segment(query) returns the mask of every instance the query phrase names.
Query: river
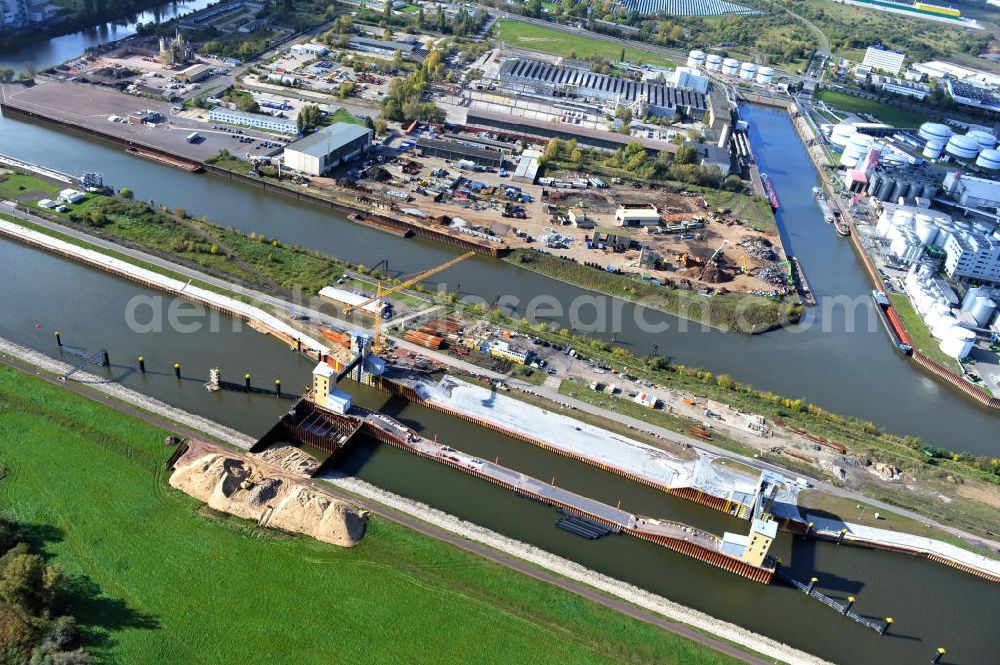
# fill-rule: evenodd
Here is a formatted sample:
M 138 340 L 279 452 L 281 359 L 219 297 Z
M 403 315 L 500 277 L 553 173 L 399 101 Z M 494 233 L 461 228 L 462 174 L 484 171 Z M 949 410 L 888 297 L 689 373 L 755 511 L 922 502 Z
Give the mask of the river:
M 622 536 L 587 542 L 554 527 L 556 511 L 456 471 L 387 446 L 359 444 L 342 462 L 341 469 L 380 486 L 434 506 L 722 618 L 833 660 L 870 665 L 901 665 L 922 661 L 939 645 L 948 649 L 949 664 L 986 665 L 994 653 L 992 608 L 1000 606 L 1000 587 L 938 564 L 907 556 L 798 540 L 782 534 L 774 549 L 797 578 L 820 577 L 820 587 L 836 597 L 857 596 L 856 610 L 871 616 L 893 616 L 895 635 L 882 638 L 783 585 L 762 586 L 650 544 Z M 66 345 L 110 350 L 113 367 L 91 369 L 160 399 L 254 435 L 264 432 L 292 402 L 267 396 L 223 391 L 211 394 L 203 388 L 210 367 L 218 366 L 231 381 L 249 372 L 255 385 L 268 386 L 278 377 L 289 392 L 308 383 L 311 364 L 268 337 L 249 329 L 234 331 L 232 319 L 221 316 L 205 319 L 200 329 L 183 332 L 168 326 L 162 332 L 142 331 L 129 324 L 125 313 L 136 309 L 139 323 L 149 323 L 151 306 L 165 313 L 175 300 L 73 262 L 0 239 L 0 335 L 72 362 L 76 358 L 58 350 L 53 335 L 59 329 Z M 746 523 L 436 412 L 356 384 L 347 385 L 358 404 L 388 413 L 429 436 L 544 479 L 555 477 L 558 485 L 646 514 L 677 519 L 715 532 L 745 530 Z M 145 356 L 147 373 L 135 372 L 137 355 Z M 172 376 L 173 362 L 182 364 L 182 380 Z
M 919 436 L 937 445 L 981 454 L 996 455 L 1000 418 L 921 372 L 914 364 L 894 352 L 868 298 L 871 287 L 848 241 L 837 238 L 812 200 L 811 190 L 818 178 L 785 112 L 745 106 L 742 115 L 751 122 L 751 140 L 781 199 L 778 221 L 783 225 L 790 251 L 799 257 L 821 305 L 808 309 L 805 323 L 754 337 L 701 329 L 672 317 L 613 300 L 622 313 L 619 326 L 608 316 L 601 318 L 601 330 L 591 333 L 609 340 L 617 327 L 616 342 L 644 356 L 653 345 L 675 362 L 733 375 L 738 380 L 788 396 L 808 400 L 830 410 L 877 423 L 894 432 Z M 101 171 L 108 182 L 133 189 L 139 197 L 182 207 L 195 216 L 206 215 L 216 222 L 322 250 L 341 258 L 370 265 L 387 258 L 391 272 L 410 274 L 453 257 L 454 251 L 426 240 L 398 238 L 348 222 L 340 215 L 215 176 L 191 174 L 126 154 L 120 149 L 40 125 L 3 117 L 0 121 L 0 151 L 71 173 Z M 552 297 L 568 311 L 571 303 L 590 298 L 592 294 L 502 262 L 476 257 L 439 275 L 452 288 L 490 300 L 506 294 L 521 302 L 520 312 L 539 293 Z M 596 319 L 592 308 L 582 307 L 580 319 L 586 324 Z M 823 300 L 844 295 L 853 308 Z M 666 331 L 649 332 L 649 326 L 668 326 Z M 567 317 L 554 317 L 565 326 Z
M 31 62 L 38 71 L 61 63 L 83 54 L 88 48 L 123 39 L 135 33 L 138 26 L 152 22 L 159 23 L 201 9 L 218 0 L 174 0 L 122 19 L 103 23 L 84 30 L 51 38 L 46 41 L 36 40 L 13 52 L 0 53 L 0 67 L 9 66 L 17 70 L 23 70 L 26 63 Z

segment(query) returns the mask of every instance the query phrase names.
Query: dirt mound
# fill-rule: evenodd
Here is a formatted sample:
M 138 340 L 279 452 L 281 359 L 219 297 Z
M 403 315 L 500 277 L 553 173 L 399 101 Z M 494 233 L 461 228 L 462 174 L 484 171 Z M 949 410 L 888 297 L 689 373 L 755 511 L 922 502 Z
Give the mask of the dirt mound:
M 276 466 L 292 474 L 303 477 L 310 477 L 318 468 L 320 463 L 316 458 L 290 444 L 282 442 L 278 442 L 271 445 L 260 453 L 252 453 L 251 456 L 259 459 L 271 465 Z
M 206 503 L 213 509 L 248 519 L 259 520 L 270 505 L 273 510 L 266 526 L 309 535 L 319 540 L 345 547 L 354 546 L 364 535 L 368 517 L 368 512 L 288 477 L 265 476 L 266 469 L 255 464 L 250 460 L 218 453 L 209 453 L 190 459 L 185 456 L 179 460 L 170 479 L 172 486 Z

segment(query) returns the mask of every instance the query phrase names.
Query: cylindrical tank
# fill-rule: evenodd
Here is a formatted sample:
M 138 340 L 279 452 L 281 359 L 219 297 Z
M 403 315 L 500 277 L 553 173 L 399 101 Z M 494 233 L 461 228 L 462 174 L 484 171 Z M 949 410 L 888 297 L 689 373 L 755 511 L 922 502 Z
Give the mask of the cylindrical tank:
M 717 54 L 707 54 L 705 61 L 705 68 L 711 71 L 716 71 L 720 69 L 722 62 L 722 57 Z
M 977 141 L 981 149 L 991 149 L 997 147 L 997 137 L 992 133 L 988 131 L 979 129 L 975 129 L 968 132 L 966 136 L 973 138 Z
M 706 62 L 706 55 L 703 51 L 695 49 L 689 52 L 687 63 L 688 67 L 701 67 Z
M 941 317 L 938 322 L 931 331 L 931 334 L 938 339 L 944 339 L 950 336 L 950 330 L 957 325 L 957 321 L 953 316 L 947 315 Z
M 914 231 L 921 244 L 925 247 L 932 244 L 937 235 L 938 229 L 929 218 L 926 220 L 917 222 Z
M 909 183 L 902 179 L 895 180 L 895 185 L 890 196 L 890 202 L 897 203 L 900 197 L 905 197 L 909 189 Z
M 978 327 L 986 327 L 997 308 L 997 303 L 989 297 L 981 296 L 975 299 L 968 310 Z
M 939 346 L 942 352 L 949 356 L 960 360 L 968 356 L 972 349 L 975 340 L 963 340 L 952 337 L 942 340 Z
M 991 147 L 983 150 L 982 151 L 976 161 L 976 165 L 982 168 L 993 170 L 1000 169 L 1000 150 Z
M 753 80 L 756 73 L 756 64 L 749 62 L 743 62 L 740 67 L 739 72 L 739 78 L 747 80 Z
M 949 140 L 946 147 L 946 151 L 953 156 L 963 159 L 970 159 L 975 158 L 980 149 L 979 144 L 975 137 L 971 137 L 967 135 L 954 135 Z
M 738 60 L 731 58 L 724 58 L 722 65 L 722 73 L 729 75 L 736 75 L 739 69 L 740 64 Z
M 933 199 L 937 192 L 937 184 L 931 182 L 927 182 L 922 185 L 921 191 L 921 198 Z
M 757 72 L 756 77 L 756 81 L 758 84 L 767 85 L 771 83 L 774 73 L 774 69 L 770 67 L 760 67 Z
M 918 131 L 918 136 L 926 141 L 938 140 L 942 143 L 946 143 L 954 133 L 949 126 L 938 123 L 928 122 L 921 125 Z
M 888 176 L 884 176 L 879 186 L 876 198 L 881 201 L 889 201 L 892 192 L 895 186 L 895 178 Z
M 909 228 L 912 227 L 915 220 L 914 214 L 908 210 L 898 209 L 893 213 L 893 223 L 897 226 L 905 227 Z
M 923 151 L 922 154 L 925 158 L 936 160 L 941 156 L 947 142 L 943 141 L 934 140 L 927 142 Z
M 882 174 L 878 172 L 874 172 L 870 177 L 868 183 L 868 191 L 870 194 L 877 191 L 878 186 L 882 178 Z
M 924 321 L 929 329 L 933 329 L 939 322 L 942 317 L 948 315 L 948 308 L 942 303 L 936 303 L 929 308 L 924 316 Z

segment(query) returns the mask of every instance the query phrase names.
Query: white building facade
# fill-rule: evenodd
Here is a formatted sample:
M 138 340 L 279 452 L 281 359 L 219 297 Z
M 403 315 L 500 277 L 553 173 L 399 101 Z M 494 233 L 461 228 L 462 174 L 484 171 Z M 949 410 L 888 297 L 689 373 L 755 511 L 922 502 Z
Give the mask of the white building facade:
M 905 59 L 905 54 L 890 50 L 877 46 L 868 47 L 862 64 L 871 68 L 891 73 L 896 76 L 902 68 L 903 63 Z

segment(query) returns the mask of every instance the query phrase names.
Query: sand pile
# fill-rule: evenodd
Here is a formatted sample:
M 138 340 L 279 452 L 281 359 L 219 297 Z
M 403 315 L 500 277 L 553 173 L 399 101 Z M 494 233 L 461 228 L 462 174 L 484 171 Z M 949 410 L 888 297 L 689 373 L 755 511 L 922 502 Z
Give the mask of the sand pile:
M 258 458 L 271 465 L 276 466 L 292 474 L 303 477 L 310 477 L 318 469 L 320 462 L 314 457 L 289 443 L 278 442 L 271 445 L 263 451 L 256 453 L 251 453 L 252 457 Z
M 246 459 L 217 453 L 199 455 L 186 455 L 179 460 L 170 479 L 172 486 L 208 504 L 210 508 L 252 520 L 259 520 L 269 506 L 274 509 L 267 521 L 267 526 L 305 534 L 322 541 L 346 547 L 355 545 L 365 535 L 368 512 L 288 477 L 265 476 L 266 470 Z M 249 487 L 243 488 L 244 481 L 249 481 Z

